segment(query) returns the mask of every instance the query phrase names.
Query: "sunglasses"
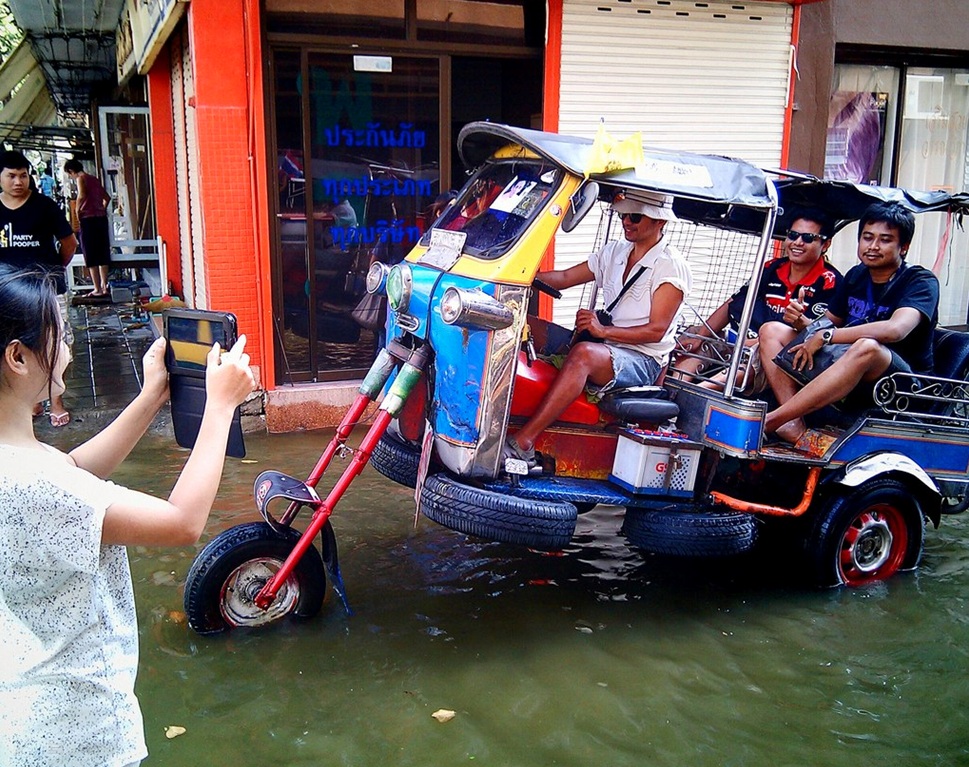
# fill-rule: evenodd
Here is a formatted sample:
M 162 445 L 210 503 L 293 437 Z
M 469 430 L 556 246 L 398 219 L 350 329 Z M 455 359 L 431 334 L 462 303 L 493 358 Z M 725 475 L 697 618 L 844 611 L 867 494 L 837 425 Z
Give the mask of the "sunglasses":
M 628 219 L 631 223 L 636 224 L 640 223 L 643 218 L 644 218 L 644 214 L 634 213 L 620 213 L 619 216 L 620 220 L 624 220 Z
M 793 230 L 789 230 L 786 235 L 787 239 L 793 242 L 800 238 L 804 244 L 809 245 L 817 241 L 823 241 L 827 239 L 824 235 L 818 233 L 800 232 Z

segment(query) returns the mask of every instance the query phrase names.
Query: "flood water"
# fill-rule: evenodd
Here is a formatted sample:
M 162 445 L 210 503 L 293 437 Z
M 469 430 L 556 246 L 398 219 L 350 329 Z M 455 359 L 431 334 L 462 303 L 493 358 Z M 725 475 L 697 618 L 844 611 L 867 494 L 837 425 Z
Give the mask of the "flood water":
M 144 710 L 151 765 L 416 765 L 827 765 L 969 765 L 969 517 L 947 517 L 939 530 L 929 531 L 921 570 L 861 590 L 808 591 L 790 584 L 776 559 L 694 567 L 644 556 L 626 547 L 617 510 L 603 506 L 580 518 L 577 540 L 564 556 L 553 557 L 467 538 L 422 519 L 415 528 L 413 493 L 367 468 L 333 516 L 353 617 L 347 617 L 331 590 L 319 617 L 303 624 L 285 622 L 266 629 L 201 638 L 186 627 L 182 610 L 184 578 L 197 549 L 130 550 L 141 631 L 141 661 L 137 690 Z M 330 435 L 327 431 L 292 435 L 247 435 L 250 462 L 231 461 L 203 542 L 226 527 L 258 519 L 251 501 L 252 480 L 267 467 L 305 477 Z M 162 495 L 169 491 L 186 453 L 158 434 L 148 436 L 115 480 Z M 430 715 L 441 708 L 456 711 L 454 719 L 441 725 Z M 169 724 L 187 728 L 181 737 L 166 739 Z

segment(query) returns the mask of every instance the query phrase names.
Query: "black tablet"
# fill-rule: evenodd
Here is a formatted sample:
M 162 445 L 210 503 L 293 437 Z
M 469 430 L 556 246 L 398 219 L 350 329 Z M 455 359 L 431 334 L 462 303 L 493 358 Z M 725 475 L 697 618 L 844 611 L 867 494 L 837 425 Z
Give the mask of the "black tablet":
M 174 432 L 177 444 L 188 449 L 194 447 L 198 434 L 206 401 L 205 376 L 208 352 L 217 341 L 223 350 L 230 348 L 237 341 L 237 328 L 235 315 L 225 312 L 174 308 L 163 311 L 164 335 L 166 339 L 166 365 L 169 375 L 170 400 Z M 237 406 L 231 424 L 226 451 L 227 455 L 240 458 L 245 456 L 240 410 Z

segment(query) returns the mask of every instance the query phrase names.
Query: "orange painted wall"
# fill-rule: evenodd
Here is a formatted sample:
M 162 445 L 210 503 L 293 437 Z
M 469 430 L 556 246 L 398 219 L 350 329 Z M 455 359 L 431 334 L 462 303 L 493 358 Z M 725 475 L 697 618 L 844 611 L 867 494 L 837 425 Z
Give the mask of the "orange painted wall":
M 265 342 L 272 339 L 264 333 L 265 319 L 260 293 L 261 285 L 258 222 L 267 209 L 263 200 L 262 214 L 256 215 L 256 190 L 251 123 L 254 115 L 262 116 L 262 103 L 249 104 L 248 81 L 261 78 L 256 56 L 256 72 L 249 72 L 252 39 L 248 31 L 247 4 L 226 2 L 222 0 L 192 0 L 187 15 L 193 62 L 200 198 L 203 217 L 201 230 L 209 308 L 234 312 L 238 318 L 239 328 L 250 339 L 247 348 L 254 365 L 260 366 L 263 388 L 270 384 L 271 352 L 265 348 Z

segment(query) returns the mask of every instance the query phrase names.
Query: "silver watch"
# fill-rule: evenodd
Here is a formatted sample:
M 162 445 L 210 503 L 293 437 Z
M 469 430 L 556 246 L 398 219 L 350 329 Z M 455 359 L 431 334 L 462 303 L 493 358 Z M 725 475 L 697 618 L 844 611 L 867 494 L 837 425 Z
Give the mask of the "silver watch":
M 823 343 L 823 345 L 827 345 L 831 343 L 833 339 L 834 332 L 834 328 L 825 328 L 820 333 Z

